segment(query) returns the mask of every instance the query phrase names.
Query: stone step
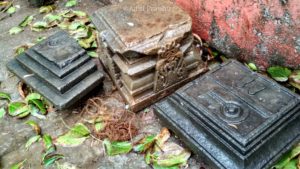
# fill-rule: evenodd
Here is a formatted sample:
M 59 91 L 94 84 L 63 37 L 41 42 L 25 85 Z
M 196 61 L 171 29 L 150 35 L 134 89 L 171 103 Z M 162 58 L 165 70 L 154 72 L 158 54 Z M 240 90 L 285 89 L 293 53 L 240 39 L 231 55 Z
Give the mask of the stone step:
M 101 83 L 104 77 L 102 73 L 98 70 L 89 75 L 82 80 L 77 84 L 71 88 L 66 93 L 62 94 L 57 90 L 55 90 L 50 86 L 46 84 L 35 75 L 30 72 L 29 72 L 24 68 L 21 66 L 17 60 L 11 60 L 7 65 L 8 69 L 15 74 L 20 78 L 27 84 L 38 92 L 42 95 L 53 104 L 56 108 L 60 109 L 64 109 L 69 107 L 75 103 L 97 86 Z
M 49 61 L 42 56 L 36 53 L 36 52 L 31 49 L 29 49 L 29 50 L 25 52 L 28 56 L 30 56 L 33 60 L 37 61 L 40 65 L 44 66 L 45 68 L 46 69 L 50 71 L 56 75 L 61 78 L 63 78 L 68 75 L 68 74 L 84 64 L 89 60 L 89 57 L 85 55 L 84 55 L 75 61 L 70 65 L 62 69 L 58 68 L 55 64 Z
M 69 74 L 63 78 L 60 78 L 44 67 L 37 62 L 32 59 L 27 55 L 26 54 L 22 54 L 16 58 L 20 63 L 27 71 L 32 73 L 36 75 L 36 77 L 43 81 L 52 86 L 62 94 L 66 92 L 73 86 L 77 83 L 84 78 L 97 70 L 96 64 L 91 60 L 90 60 L 83 65 L 82 65 Z

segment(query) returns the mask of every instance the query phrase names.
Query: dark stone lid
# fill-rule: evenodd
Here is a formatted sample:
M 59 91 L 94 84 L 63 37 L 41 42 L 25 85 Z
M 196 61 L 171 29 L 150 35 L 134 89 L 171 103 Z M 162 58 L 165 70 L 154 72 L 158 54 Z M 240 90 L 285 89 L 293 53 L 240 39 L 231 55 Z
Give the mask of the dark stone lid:
M 224 140 L 242 154 L 250 153 L 256 145 L 261 143 L 259 142 L 272 133 L 274 128 L 278 127 L 280 121 L 293 115 L 295 112 L 291 111 L 300 101 L 297 96 L 272 81 L 257 74 L 251 71 L 236 61 L 232 61 L 229 63 L 220 67 L 211 73 L 188 84 L 175 93 L 174 97 L 181 105 L 186 107 L 192 111 L 197 117 L 206 121 L 208 126 L 217 133 L 217 137 Z

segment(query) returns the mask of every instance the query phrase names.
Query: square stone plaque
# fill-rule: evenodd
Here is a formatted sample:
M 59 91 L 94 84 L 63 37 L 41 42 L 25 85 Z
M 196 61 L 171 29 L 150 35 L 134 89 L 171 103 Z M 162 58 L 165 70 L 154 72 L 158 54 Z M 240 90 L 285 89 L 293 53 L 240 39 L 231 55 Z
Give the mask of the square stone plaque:
M 251 71 L 246 67 L 236 61 L 232 61 L 219 67 L 202 77 L 191 82 L 163 101 L 155 105 L 155 111 L 158 116 L 200 157 L 216 168 L 245 169 L 260 169 L 268 168 L 285 152 L 295 143 L 300 140 L 300 113 L 299 96 L 282 87 L 276 83 L 269 79 Z
M 102 82 L 104 76 L 97 68 L 97 67 L 93 60 L 87 55 L 86 51 L 77 44 L 76 40 L 70 37 L 67 32 L 60 31 L 24 52 L 8 63 L 7 67 L 21 79 L 51 102 L 59 109 L 67 108 L 71 106 L 81 98 Z

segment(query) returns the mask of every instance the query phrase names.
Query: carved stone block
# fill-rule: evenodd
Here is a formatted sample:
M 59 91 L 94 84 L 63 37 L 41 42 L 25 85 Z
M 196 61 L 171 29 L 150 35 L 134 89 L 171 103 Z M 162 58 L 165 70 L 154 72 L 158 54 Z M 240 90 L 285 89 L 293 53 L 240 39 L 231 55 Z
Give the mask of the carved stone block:
M 103 74 L 98 70 L 96 65 L 92 59 L 87 55 L 85 50 L 78 45 L 75 39 L 69 37 L 68 33 L 61 31 L 49 37 L 45 40 L 34 46 L 8 63 L 7 67 L 27 84 L 40 93 L 58 108 L 61 109 L 69 107 L 90 91 L 95 87 L 100 84 L 103 78 Z
M 190 16 L 170 1 L 152 0 L 140 0 L 137 4 L 135 0 L 126 0 L 124 2 L 99 9 L 92 17 L 92 21 L 100 32 L 101 45 L 103 53 L 100 59 L 108 71 L 112 79 L 130 107 L 132 111 L 138 111 L 148 106 L 172 92 L 204 71 L 201 58 L 202 50 L 196 47 L 195 39 L 191 32 L 192 24 Z
M 208 162 L 213 168 L 248 169 L 267 169 L 284 153 L 296 143 L 300 140 L 300 100 L 299 96 L 293 93 L 265 77 L 251 71 L 246 67 L 235 61 L 230 61 L 201 77 L 189 83 L 164 100 L 155 105 L 155 112 L 163 122 L 179 136 L 201 160 Z

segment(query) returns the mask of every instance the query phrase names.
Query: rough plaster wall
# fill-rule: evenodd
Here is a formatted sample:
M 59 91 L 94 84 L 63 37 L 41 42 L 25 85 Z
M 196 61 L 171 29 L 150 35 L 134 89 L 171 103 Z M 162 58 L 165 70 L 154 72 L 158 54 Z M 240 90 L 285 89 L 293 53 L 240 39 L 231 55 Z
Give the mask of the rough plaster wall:
M 193 19 L 194 24 L 193 29 L 197 33 L 205 40 L 228 56 L 243 60 L 255 62 L 263 69 L 271 65 L 281 65 L 296 68 L 300 67 L 300 0 L 176 0 L 176 3 L 189 12 Z

